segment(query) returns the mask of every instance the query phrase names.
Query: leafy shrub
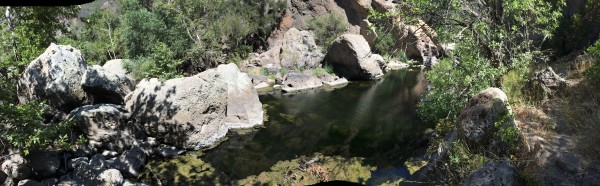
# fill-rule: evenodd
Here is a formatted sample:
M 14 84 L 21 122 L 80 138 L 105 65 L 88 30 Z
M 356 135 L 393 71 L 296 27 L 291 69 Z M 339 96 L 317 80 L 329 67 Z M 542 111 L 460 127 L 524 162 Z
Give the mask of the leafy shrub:
M 183 75 L 177 71 L 177 67 L 182 63 L 182 60 L 179 60 L 174 57 L 174 52 L 168 48 L 166 44 L 162 43 L 158 43 L 152 50 L 152 51 L 148 57 L 141 57 L 135 60 L 129 60 L 125 61 L 125 68 L 132 73 L 132 74 L 136 79 L 149 78 L 159 78 L 163 80 L 175 78 Z
M 595 85 L 600 85 L 600 40 L 597 40 L 595 44 L 586 50 L 586 53 L 595 57 L 595 64 L 590 68 L 583 73 L 590 82 L 591 83 Z
M 316 41 L 318 45 L 321 45 L 323 50 L 327 50 L 328 48 L 335 39 L 346 31 L 349 25 L 342 16 L 336 13 L 329 13 L 331 14 L 316 17 L 308 21 L 308 25 L 311 30 L 315 33 Z
M 441 119 L 448 118 L 453 119 L 458 114 L 470 97 L 490 86 L 498 78 L 503 74 L 505 68 L 493 68 L 489 60 L 473 53 L 478 52 L 470 49 L 473 46 L 456 45 L 455 54 L 462 57 L 459 62 L 455 62 L 447 58 L 443 59 L 426 74 L 427 78 L 433 89 L 427 93 L 425 99 L 418 104 L 418 115 L 425 121 L 435 123 Z

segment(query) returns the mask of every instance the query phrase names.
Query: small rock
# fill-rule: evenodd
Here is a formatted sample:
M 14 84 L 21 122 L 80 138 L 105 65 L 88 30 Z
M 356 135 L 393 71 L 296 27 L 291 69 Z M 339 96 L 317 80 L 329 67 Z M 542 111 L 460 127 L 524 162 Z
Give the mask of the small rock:
M 118 170 L 114 169 L 109 169 L 102 172 L 98 175 L 98 179 L 99 181 L 104 183 L 104 185 L 122 185 L 124 181 L 124 179 L 122 175 Z
M 71 169 L 75 169 L 79 167 L 81 167 L 88 164 L 89 160 L 87 157 L 77 157 L 79 158 L 74 158 L 69 160 L 68 163 L 69 167 L 67 168 Z
M 186 152 L 184 151 L 186 150 L 178 149 L 175 147 L 162 144 L 156 150 L 158 155 L 164 158 L 173 158 Z
M 22 180 L 18 182 L 18 186 L 45 186 L 45 185 L 41 183 L 34 180 L 26 179 L 24 180 Z
M 409 68 L 409 65 L 405 63 L 403 63 L 399 61 L 393 60 L 394 61 L 390 61 L 387 65 L 386 71 L 387 69 L 387 71 L 392 70 L 397 70 Z
M 126 151 L 113 162 L 109 163 L 108 167 L 116 169 L 120 171 L 127 176 L 135 177 L 140 175 L 143 171 L 145 167 L 147 161 L 148 155 L 143 151 L 139 148 L 133 148 Z
M 284 79 L 282 87 L 282 90 L 286 92 L 297 92 L 299 91 L 313 89 L 321 87 L 323 84 L 320 79 L 313 75 L 311 71 L 307 71 L 307 73 L 292 72 L 287 74 Z
M 110 158 L 115 157 L 119 154 L 115 151 L 112 151 L 106 150 L 102 152 L 102 156 L 107 157 L 105 158 Z

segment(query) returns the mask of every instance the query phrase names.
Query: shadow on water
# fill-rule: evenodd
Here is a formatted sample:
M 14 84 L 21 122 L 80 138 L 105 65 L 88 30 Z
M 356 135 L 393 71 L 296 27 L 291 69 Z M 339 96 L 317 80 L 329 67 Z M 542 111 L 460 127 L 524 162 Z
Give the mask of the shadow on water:
M 425 89 L 424 74 L 417 70 L 409 71 L 393 71 L 380 80 L 364 82 L 353 82 L 344 88 L 338 90 L 288 95 L 277 93 L 268 94 L 260 97 L 262 103 L 267 105 L 268 121 L 265 122 L 265 128 L 247 135 L 230 135 L 228 141 L 209 151 L 203 156 L 202 160 L 213 165 L 217 171 L 221 171 L 232 179 L 240 179 L 266 171 L 278 161 L 293 159 L 303 155 L 308 156 L 316 152 L 329 156 L 358 157 L 364 157 L 366 163 L 381 168 L 398 168 L 409 156 L 417 156 L 423 153 L 424 144 L 421 140 L 423 131 L 427 128 L 416 116 L 416 105 L 420 96 Z

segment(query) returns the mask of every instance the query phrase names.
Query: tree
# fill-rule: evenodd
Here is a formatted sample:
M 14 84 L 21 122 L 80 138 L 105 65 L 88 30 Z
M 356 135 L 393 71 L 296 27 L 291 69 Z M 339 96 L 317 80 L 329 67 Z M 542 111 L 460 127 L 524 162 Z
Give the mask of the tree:
M 458 49 L 450 55 L 449 60 L 442 61 L 441 65 L 429 72 L 428 77 L 434 89 L 441 88 L 440 91 L 433 90 L 426 95 L 426 99 L 419 104 L 421 118 L 434 123 L 443 118 L 454 118 L 471 95 L 489 86 L 500 86 L 500 77 L 510 69 L 518 69 L 522 73 L 526 72 L 529 64 L 536 61 L 540 62 L 547 58 L 546 54 L 542 51 L 541 45 L 553 36 L 554 31 L 558 26 L 558 21 L 561 16 L 561 9 L 565 4 L 565 0 L 559 0 L 552 2 L 541 0 L 484 0 L 480 1 L 460 0 L 445 0 L 437 1 L 415 0 L 407 0 L 400 8 L 404 11 L 399 11 L 400 16 L 404 17 L 406 23 L 414 23 L 419 19 L 423 19 L 438 32 L 443 43 L 456 43 Z
M 2 48 L 0 67 L 3 76 L 15 75 L 24 69 L 25 65 L 34 59 L 40 54 L 49 46 L 51 42 L 55 42 L 59 34 L 69 33 L 69 31 L 65 25 L 67 20 L 75 16 L 79 8 L 76 6 L 68 6 L 66 7 L 5 7 L 1 10 L 5 10 L 4 20 L 0 26 L 0 34 L 3 39 Z

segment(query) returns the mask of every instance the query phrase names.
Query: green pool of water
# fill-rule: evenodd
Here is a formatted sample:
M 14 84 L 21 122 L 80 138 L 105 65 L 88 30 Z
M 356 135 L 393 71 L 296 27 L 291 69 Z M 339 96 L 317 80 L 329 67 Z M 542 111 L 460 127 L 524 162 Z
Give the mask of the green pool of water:
M 328 91 L 324 90 L 287 95 L 276 91 L 260 97 L 269 118 L 261 129 L 240 135 L 233 133 L 228 135 L 229 139 L 213 149 L 207 151 L 198 159 L 212 166 L 213 171 L 223 176 L 218 179 L 225 183 L 232 180 L 239 180 L 268 171 L 278 162 L 295 159 L 304 156 L 309 157 L 316 153 L 326 156 L 349 158 L 363 158 L 363 165 L 374 168 L 374 175 L 406 176 L 403 163 L 409 158 L 423 154 L 426 144 L 422 139 L 423 131 L 430 126 L 423 125 L 416 115 L 416 105 L 426 86 L 424 74 L 418 69 L 389 72 L 383 79 L 372 81 L 352 82 L 344 88 Z

